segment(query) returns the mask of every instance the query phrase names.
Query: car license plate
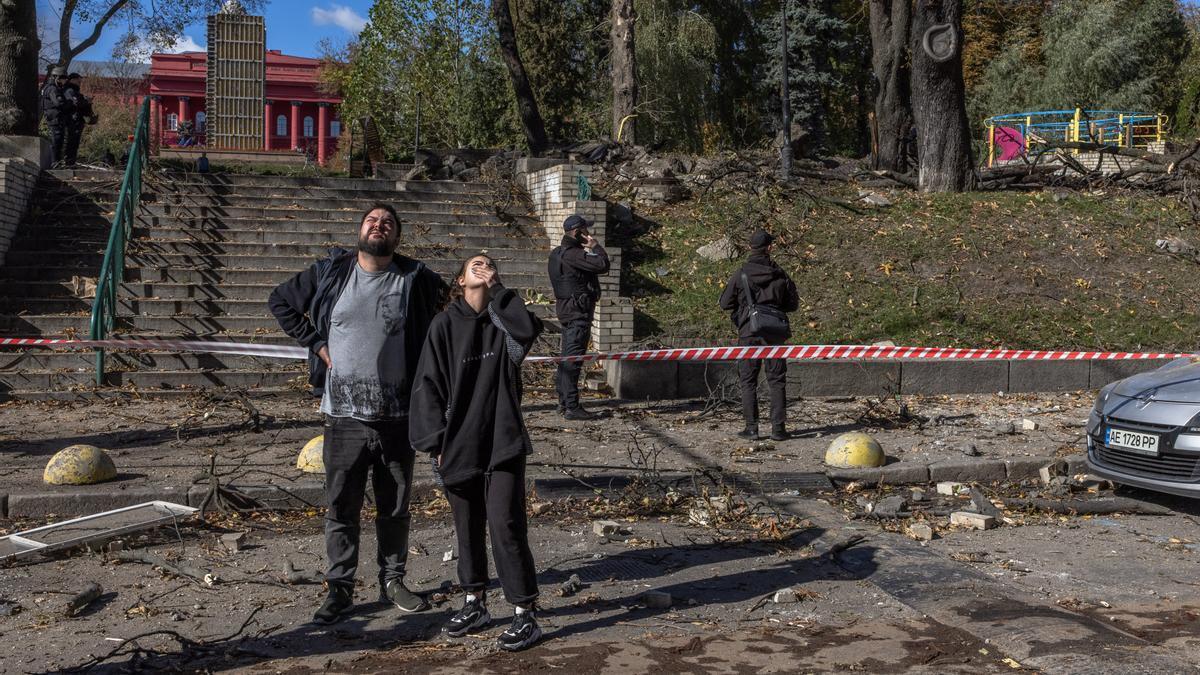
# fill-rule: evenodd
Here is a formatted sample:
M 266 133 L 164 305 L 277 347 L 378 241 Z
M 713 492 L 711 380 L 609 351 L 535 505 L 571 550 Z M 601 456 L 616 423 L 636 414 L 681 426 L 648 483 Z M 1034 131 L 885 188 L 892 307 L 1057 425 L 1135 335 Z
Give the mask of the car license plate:
M 1152 456 L 1158 456 L 1158 447 L 1159 437 L 1154 434 L 1143 433 L 1110 427 L 1106 429 L 1105 444 L 1112 447 L 1116 447 L 1140 454 Z

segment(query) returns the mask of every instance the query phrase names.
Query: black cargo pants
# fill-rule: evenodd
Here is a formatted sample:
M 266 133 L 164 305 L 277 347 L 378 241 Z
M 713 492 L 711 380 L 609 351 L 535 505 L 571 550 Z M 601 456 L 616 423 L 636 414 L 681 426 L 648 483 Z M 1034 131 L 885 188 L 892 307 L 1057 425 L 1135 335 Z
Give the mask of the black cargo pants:
M 771 409 L 770 419 L 772 427 L 782 427 L 786 421 L 786 378 L 787 362 L 783 359 L 769 359 L 765 360 L 744 360 L 739 362 L 739 369 L 742 409 L 746 426 L 757 425 L 759 420 L 757 392 L 759 372 L 765 362 L 766 379 L 768 384 Z M 743 346 L 766 346 L 771 344 L 761 337 L 739 338 L 738 345 Z

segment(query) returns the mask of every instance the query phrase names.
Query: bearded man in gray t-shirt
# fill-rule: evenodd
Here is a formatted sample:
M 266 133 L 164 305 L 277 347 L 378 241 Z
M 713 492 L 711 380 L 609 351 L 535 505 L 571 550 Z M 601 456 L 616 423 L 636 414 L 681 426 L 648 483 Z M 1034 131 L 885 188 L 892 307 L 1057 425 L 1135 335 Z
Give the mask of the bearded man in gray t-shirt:
M 448 288 L 440 277 L 420 262 L 395 253 L 399 240 L 401 223 L 392 205 L 376 204 L 361 218 L 356 251 L 332 249 L 329 256 L 274 289 L 269 300 L 270 309 L 285 332 L 310 350 L 309 367 L 314 394 L 322 396 L 320 410 L 326 416 L 323 453 L 328 507 L 325 526 L 328 596 L 314 616 L 315 623 L 333 623 L 344 617 L 353 604 L 353 589 L 358 560 L 360 517 L 368 473 L 373 483 L 377 509 L 376 528 L 381 597 L 410 613 L 429 608 L 426 600 L 403 585 L 409 532 L 409 499 L 415 454 L 408 441 L 408 407 L 413 378 L 430 323 L 443 306 Z

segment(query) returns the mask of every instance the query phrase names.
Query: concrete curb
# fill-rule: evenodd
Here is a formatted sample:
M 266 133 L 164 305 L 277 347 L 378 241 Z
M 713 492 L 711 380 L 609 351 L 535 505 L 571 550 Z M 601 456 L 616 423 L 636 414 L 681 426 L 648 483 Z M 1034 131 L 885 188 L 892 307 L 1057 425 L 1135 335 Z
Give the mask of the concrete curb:
M 900 462 L 875 468 L 857 468 L 853 469 L 827 468 L 826 475 L 836 484 L 854 482 L 888 485 L 924 484 L 946 481 L 992 483 L 1006 480 L 1019 481 L 1038 477 L 1040 468 L 1062 461 L 1066 461 L 1069 474 L 1087 472 L 1084 453 L 1065 457 L 1027 457 L 1003 459 L 963 460 L 943 460 L 932 464 Z
M 127 487 L 97 485 L 81 487 L 78 491 L 50 491 L 0 494 L 0 518 L 77 517 L 156 500 L 169 501 L 199 508 L 208 488 L 200 485 L 187 486 Z M 325 487 L 323 481 L 310 480 L 283 484 L 229 485 L 270 508 L 294 509 L 313 508 L 323 509 L 325 504 Z M 438 489 L 431 479 L 414 480 L 411 490 L 411 500 L 427 499 Z M 368 482 L 368 499 L 373 499 L 371 486 Z
M 788 364 L 788 395 L 792 397 L 903 395 L 930 395 L 1004 392 L 1008 393 L 1095 390 L 1110 382 L 1157 368 L 1170 361 L 1161 359 L 1120 361 L 923 361 L 903 360 L 881 361 L 797 361 Z M 635 400 L 670 400 L 702 397 L 719 387 L 723 380 L 736 383 L 737 364 L 732 362 L 615 361 L 606 364 L 606 377 L 617 398 Z
M 1040 468 L 1065 460 L 1070 474 L 1086 472 L 1085 454 L 1063 457 L 1025 457 L 1004 459 L 960 460 L 945 460 L 932 463 L 898 462 L 883 467 L 854 469 L 827 468 L 823 474 L 836 485 L 857 482 L 884 485 L 926 484 L 947 481 L 992 483 L 1006 480 L 1015 481 L 1037 478 Z M 39 491 L 0 495 L 0 518 L 76 517 L 155 500 L 171 501 L 199 508 L 208 488 L 201 485 L 186 486 L 128 487 L 97 485 L 80 487 L 77 491 Z M 324 508 L 325 500 L 324 482 L 319 479 L 286 483 L 229 485 L 269 507 L 289 509 Z M 417 479 L 412 484 L 411 499 L 419 500 L 428 498 L 439 490 L 431 479 Z M 372 498 L 369 484 L 367 497 Z

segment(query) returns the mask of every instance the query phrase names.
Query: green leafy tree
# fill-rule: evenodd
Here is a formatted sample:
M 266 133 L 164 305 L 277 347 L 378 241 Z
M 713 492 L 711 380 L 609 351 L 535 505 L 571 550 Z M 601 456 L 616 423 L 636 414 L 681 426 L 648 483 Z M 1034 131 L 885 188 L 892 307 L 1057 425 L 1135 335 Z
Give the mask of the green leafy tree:
M 635 48 L 639 89 L 639 143 L 655 145 L 664 145 L 693 151 L 704 149 L 703 128 L 711 118 L 713 94 L 711 85 L 716 59 L 717 40 L 715 30 L 709 19 L 679 0 L 637 0 L 635 4 L 637 19 L 637 28 Z
M 1180 97 L 1176 73 L 1188 50 L 1188 32 L 1183 16 L 1174 0 L 1061 0 L 1045 14 L 1036 31 L 1028 29 L 1013 31 L 1004 47 L 987 66 L 970 100 L 974 124 L 988 115 L 1033 110 L 1088 108 L 1157 111 L 1174 109 Z M 1027 47 L 1032 41 L 1041 46 L 1034 52 Z
M 402 153 L 412 144 L 417 132 L 417 112 L 420 107 L 420 134 L 422 146 L 459 147 L 486 147 L 519 143 L 521 136 L 513 114 L 511 87 L 496 56 L 495 34 L 487 3 L 480 0 L 378 0 L 372 7 L 358 42 L 346 49 L 347 64 L 343 67 L 332 66 L 325 70 L 326 81 L 344 95 L 343 114 L 351 119 L 371 115 L 379 125 L 384 141 L 394 152 Z

